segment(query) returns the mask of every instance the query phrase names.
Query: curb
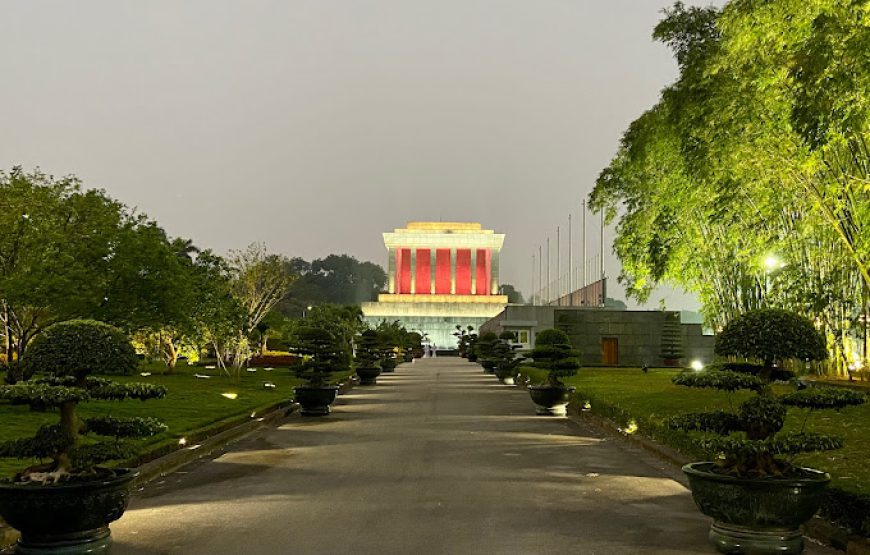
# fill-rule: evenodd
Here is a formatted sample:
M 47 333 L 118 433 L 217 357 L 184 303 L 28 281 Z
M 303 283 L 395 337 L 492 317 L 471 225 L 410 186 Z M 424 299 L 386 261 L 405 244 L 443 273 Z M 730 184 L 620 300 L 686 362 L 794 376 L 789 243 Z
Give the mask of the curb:
M 691 461 L 676 450 L 658 443 L 644 436 L 635 434 L 629 435 L 622 433 L 617 425 L 611 420 L 591 412 L 583 412 L 574 400 L 569 406 L 569 419 L 583 422 L 599 429 L 610 436 L 614 436 L 641 448 L 667 463 L 676 466 L 676 470 Z M 802 531 L 804 535 L 822 544 L 845 552 L 849 555 L 870 555 L 870 541 L 862 537 L 850 534 L 845 530 L 820 517 L 814 517 L 802 526 Z M 688 487 L 688 481 L 678 473 L 680 483 Z

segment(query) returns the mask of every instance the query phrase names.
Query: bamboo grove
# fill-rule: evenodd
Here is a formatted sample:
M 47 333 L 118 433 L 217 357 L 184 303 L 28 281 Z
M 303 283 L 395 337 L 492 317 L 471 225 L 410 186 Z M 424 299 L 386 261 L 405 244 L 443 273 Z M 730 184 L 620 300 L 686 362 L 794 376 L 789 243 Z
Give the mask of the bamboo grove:
M 827 371 L 841 373 L 868 370 L 868 305 L 870 301 L 870 85 L 870 0 L 733 0 L 721 8 L 688 8 L 677 2 L 656 27 L 652 36 L 672 48 L 680 70 L 679 79 L 662 92 L 659 102 L 630 125 L 611 164 L 601 172 L 589 201 L 595 210 L 604 210 L 608 221 L 617 221 L 614 249 L 622 263 L 621 281 L 634 298 L 646 300 L 656 285 L 668 282 L 699 294 L 708 323 L 716 329 L 747 310 L 766 307 L 787 308 L 811 317 L 827 336 L 830 355 Z

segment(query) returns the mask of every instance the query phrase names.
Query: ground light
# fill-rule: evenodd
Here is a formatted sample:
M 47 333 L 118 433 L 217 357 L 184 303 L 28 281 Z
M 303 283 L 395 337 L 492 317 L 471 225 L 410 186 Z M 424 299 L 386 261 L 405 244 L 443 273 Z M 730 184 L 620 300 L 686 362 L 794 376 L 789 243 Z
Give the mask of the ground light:
M 238 395 L 237 393 L 228 392 L 220 394 L 224 397 L 232 400 L 237 399 Z
M 702 361 L 695 359 L 690 363 L 690 367 L 695 371 L 699 371 L 703 370 L 704 366 L 702 362 Z

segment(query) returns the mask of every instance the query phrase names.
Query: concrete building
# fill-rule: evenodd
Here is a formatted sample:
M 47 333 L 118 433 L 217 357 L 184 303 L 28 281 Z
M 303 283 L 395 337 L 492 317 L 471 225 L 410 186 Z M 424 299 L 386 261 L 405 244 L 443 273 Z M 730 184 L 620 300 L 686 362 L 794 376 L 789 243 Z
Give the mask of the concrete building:
M 454 348 L 457 340 L 452 336 L 456 325 L 478 327 L 502 311 L 507 304 L 507 297 L 499 294 L 499 257 L 505 236 L 483 228 L 479 223 L 457 222 L 409 222 L 406 227 L 382 234 L 388 254 L 388 291 L 379 295 L 378 302 L 362 303 L 363 319 L 373 326 L 383 321 L 399 320 L 408 330 L 425 333 L 429 343 L 442 348 Z
M 694 359 L 705 363 L 712 362 L 714 336 L 705 334 L 701 324 L 681 324 L 679 312 L 663 311 L 633 311 L 596 308 L 519 305 L 509 305 L 500 313 L 481 327 L 481 331 L 492 331 L 496 333 L 507 331 L 515 332 L 518 340 L 524 349 L 533 347 L 536 333 L 544 329 L 555 328 L 566 332 L 580 353 L 583 365 L 660 366 L 666 364 L 665 355 L 676 353 L 676 364 L 689 365 Z

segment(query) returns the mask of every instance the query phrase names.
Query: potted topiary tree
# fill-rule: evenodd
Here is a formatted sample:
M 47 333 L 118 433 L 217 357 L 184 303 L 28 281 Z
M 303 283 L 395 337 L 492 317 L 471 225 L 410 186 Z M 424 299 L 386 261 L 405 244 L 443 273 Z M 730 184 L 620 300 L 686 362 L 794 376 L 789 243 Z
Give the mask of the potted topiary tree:
M 501 383 L 505 385 L 514 385 L 516 377 L 518 373 L 520 364 L 525 360 L 524 357 L 518 356 L 513 346 L 505 338 L 501 338 L 492 348 L 492 359 L 495 365 L 493 369 L 494 373 Z
M 327 330 L 319 327 L 309 327 L 303 326 L 296 330 L 290 344 L 291 351 L 304 358 L 296 370 L 296 375 L 306 381 L 307 385 L 294 387 L 295 399 L 301 406 L 301 415 L 306 416 L 324 416 L 331 412 L 330 406 L 336 399 L 339 386 L 329 384 L 329 378 L 334 373 L 349 370 L 349 348 L 342 341 Z
M 399 321 L 394 321 L 390 323 L 383 321 L 377 326 L 377 330 L 381 339 L 384 350 L 384 356 L 381 362 L 382 371 L 385 373 L 390 373 L 394 372 L 397 365 L 400 352 L 405 342 L 406 331 Z
M 678 385 L 727 391 L 748 390 L 757 393 L 735 410 L 681 415 L 668 421 L 671 428 L 702 434 L 698 440 L 701 447 L 717 457 L 714 461 L 690 463 L 682 468 L 688 477 L 694 500 L 704 514 L 714 519 L 709 535 L 712 543 L 723 553 L 800 553 L 804 548 L 799 526 L 816 514 L 830 476 L 822 471 L 795 466 L 790 458 L 801 453 L 841 448 L 842 439 L 805 431 L 782 432 L 788 406 L 811 411 L 824 408 L 838 409 L 865 402 L 865 394 L 843 389 L 816 388 L 776 395 L 769 384 L 782 372 L 774 365 L 789 359 L 822 360 L 827 356 L 824 339 L 806 318 L 784 310 L 768 309 L 748 312 L 730 322 L 716 338 L 716 355 L 756 360 L 761 364 L 726 364 L 700 371 L 688 371 L 675 376 L 673 380 Z
M 39 410 L 58 409 L 59 423 L 42 425 L 33 438 L 14 440 L 0 444 L 0 456 L 41 459 L 45 461 L 25 469 L 11 480 L 0 483 L 0 517 L 22 533 L 15 552 L 30 554 L 107 554 L 111 541 L 109 524 L 121 517 L 127 505 L 133 480 L 138 473 L 132 469 L 98 467 L 100 463 L 129 458 L 136 453 L 120 438 L 153 436 L 167 428 L 152 418 L 123 418 L 108 416 L 80 418 L 76 409 L 80 403 L 95 400 L 153 399 L 165 396 L 167 390 L 162 386 L 144 383 L 117 383 L 91 374 L 129 374 L 138 368 L 138 359 L 126 335 L 116 328 L 97 321 L 77 320 L 56 324 L 44 330 L 27 348 L 21 363 L 38 377 L 13 385 L 0 386 L 0 399 L 13 404 L 25 404 Z M 82 438 L 88 434 L 114 439 L 83 442 Z
M 495 362 L 493 358 L 493 349 L 499 342 L 498 336 L 493 332 L 483 332 L 478 338 L 475 344 L 475 353 L 481 365 L 486 373 L 492 373 L 495 366 Z
M 528 356 L 534 360 L 533 366 L 548 370 L 548 374 L 546 383 L 529 386 L 530 395 L 536 406 L 537 414 L 542 415 L 563 416 L 567 414 L 567 405 L 575 388 L 564 385 L 559 378 L 573 376 L 580 367 L 578 359 L 579 352 L 573 349 L 568 336 L 563 331 L 555 329 L 546 329 L 536 335 L 534 348 Z
M 381 374 L 381 362 L 385 356 L 383 345 L 378 333 L 376 330 L 367 330 L 361 333 L 356 343 L 355 358 L 356 373 L 360 379 L 360 385 L 375 385 L 377 377 Z
M 475 327 L 470 325 L 464 328 L 460 325 L 456 325 L 456 330 L 452 335 L 457 338 L 457 346 L 460 358 L 468 358 L 471 353 L 471 348 L 473 344 L 473 339 L 476 340 L 477 335 L 473 333 Z

